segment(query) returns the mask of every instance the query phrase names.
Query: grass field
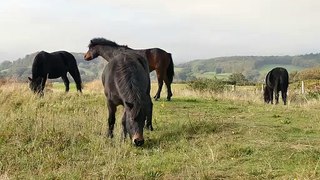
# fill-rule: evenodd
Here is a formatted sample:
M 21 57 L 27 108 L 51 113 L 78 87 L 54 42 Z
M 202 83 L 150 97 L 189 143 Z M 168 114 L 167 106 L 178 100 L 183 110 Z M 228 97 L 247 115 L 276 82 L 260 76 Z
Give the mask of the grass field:
M 115 138 L 109 139 L 105 137 L 107 112 L 100 81 L 86 84 L 83 95 L 76 93 L 73 85 L 68 95 L 63 92 L 64 87 L 59 84 L 53 84 L 41 99 L 30 92 L 26 84 L 12 83 L 0 86 L 0 179 L 274 179 L 320 179 L 320 126 L 319 101 L 307 99 L 291 93 L 288 106 L 278 105 L 267 105 L 262 102 L 261 92 L 257 88 L 253 87 L 245 89 L 237 88 L 235 92 L 225 92 L 220 94 L 198 93 L 187 89 L 186 85 L 174 84 L 172 88 L 174 95 L 171 102 L 164 101 L 165 97 L 165 89 L 160 101 L 154 102 L 153 122 L 155 130 L 153 132 L 145 131 L 146 142 L 144 146 L 139 148 L 132 146 L 129 140 L 123 142 L 120 137 L 121 132 L 120 121 L 122 113 L 122 108 L 118 107 Z M 156 84 L 152 85 L 152 96 L 156 90 Z

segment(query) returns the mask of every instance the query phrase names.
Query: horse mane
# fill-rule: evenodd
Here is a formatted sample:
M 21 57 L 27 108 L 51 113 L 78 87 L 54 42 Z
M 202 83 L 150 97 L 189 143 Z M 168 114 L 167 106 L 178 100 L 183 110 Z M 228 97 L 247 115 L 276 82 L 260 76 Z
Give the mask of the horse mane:
M 116 47 L 124 47 L 130 49 L 127 45 L 119 45 L 115 42 L 114 41 L 108 40 L 104 38 L 94 38 L 90 41 L 90 45 L 89 43 L 88 47 L 91 48 L 97 45 L 107 46 Z
M 116 77 L 118 84 L 119 89 L 123 89 L 122 96 L 125 99 L 126 103 L 132 103 L 133 107 L 132 111 L 133 113 L 133 117 L 136 117 L 139 113 L 141 109 L 141 106 L 143 110 L 143 108 L 146 96 L 142 87 L 146 86 L 144 84 L 143 86 L 144 81 L 143 80 L 142 82 L 140 78 L 137 78 L 137 74 L 144 73 L 144 69 L 143 65 L 140 64 L 139 58 L 138 57 L 137 61 L 133 60 L 121 61 L 116 61 L 117 63 L 117 71 L 119 75 L 119 76 Z M 145 74 L 148 75 L 148 73 Z

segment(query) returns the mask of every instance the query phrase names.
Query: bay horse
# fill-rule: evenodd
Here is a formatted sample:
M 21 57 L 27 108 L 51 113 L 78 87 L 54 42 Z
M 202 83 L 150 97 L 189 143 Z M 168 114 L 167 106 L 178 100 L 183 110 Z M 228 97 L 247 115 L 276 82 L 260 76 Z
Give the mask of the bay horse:
M 67 77 L 67 71 L 72 76 L 76 84 L 77 91 L 82 92 L 82 88 L 81 83 L 82 83 L 81 78 L 77 64 L 76 60 L 72 54 L 68 52 L 64 51 L 58 51 L 50 53 L 44 51 L 40 51 L 35 57 L 32 66 L 32 78 L 28 76 L 29 82 L 29 86 L 32 91 L 41 95 L 43 95 L 43 92 L 47 78 L 51 79 L 55 79 L 61 77 L 64 83 L 66 89 L 65 90 L 67 93 L 69 90 L 69 81 Z
M 281 67 L 277 67 L 268 72 L 268 73 L 266 76 L 266 84 L 264 90 L 264 101 L 267 103 L 271 102 L 272 105 L 273 103 L 273 94 L 275 94 L 276 105 L 277 104 L 279 103 L 279 93 L 281 90 L 281 96 L 285 106 L 287 102 L 287 93 L 289 81 L 289 77 L 288 73 L 286 69 Z
M 103 38 L 95 38 L 90 41 L 91 45 L 98 44 L 102 45 L 104 44 L 108 45 L 111 42 L 118 46 L 127 51 L 129 50 L 134 52 L 138 54 L 147 59 L 149 67 L 149 71 L 151 72 L 155 70 L 157 75 L 158 85 L 158 89 L 156 94 L 154 97 L 155 100 L 159 100 L 161 92 L 163 84 L 163 81 L 166 85 L 167 89 L 167 100 L 170 101 L 172 96 L 171 85 L 173 80 L 174 72 L 174 66 L 171 54 L 159 48 L 154 48 L 137 50 L 129 48 L 128 46 L 121 46 L 117 44 L 114 42 L 107 40 Z M 98 46 L 92 46 L 92 48 L 96 48 L 96 50 L 91 50 L 94 51 L 100 51 Z M 104 55 L 102 52 L 101 56 L 105 59 L 108 57 L 104 57 Z
M 125 139 L 128 133 L 133 142 L 136 146 L 140 146 L 144 144 L 143 129 L 145 125 L 149 130 L 153 130 L 152 123 L 152 112 L 153 106 L 150 94 L 151 85 L 150 84 L 149 68 L 147 60 L 142 56 L 112 42 L 106 43 L 106 41 L 101 44 L 95 41 L 91 41 L 88 52 L 85 54 L 84 59 L 89 61 L 99 56 L 104 57 L 109 62 L 105 67 L 102 74 L 102 81 L 104 88 L 104 92 L 107 99 L 107 103 L 109 115 L 108 120 L 108 131 L 107 135 L 111 138 L 113 137 L 113 133 L 115 121 L 115 115 L 117 106 L 120 105 L 124 106 L 124 113 L 122 119 L 123 134 Z

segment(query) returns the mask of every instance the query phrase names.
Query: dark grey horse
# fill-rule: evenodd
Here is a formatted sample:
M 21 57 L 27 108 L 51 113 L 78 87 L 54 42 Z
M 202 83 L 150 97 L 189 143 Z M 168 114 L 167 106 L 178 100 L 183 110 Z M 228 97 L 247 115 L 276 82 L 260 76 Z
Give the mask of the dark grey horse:
M 143 130 L 146 121 L 146 127 L 151 130 L 153 130 L 152 123 L 152 111 L 153 105 L 150 96 L 150 81 L 148 64 L 145 58 L 135 53 L 128 52 L 121 47 L 116 46 L 112 43 L 108 44 L 95 44 L 89 43 L 89 50 L 85 56 L 85 60 L 89 61 L 100 55 L 105 58 L 109 63 L 106 65 L 102 75 L 102 80 L 104 87 L 104 91 L 107 98 L 107 104 L 109 113 L 108 122 L 109 125 L 108 136 L 112 138 L 114 129 L 116 108 L 119 104 L 124 106 L 124 113 L 122 119 L 123 133 L 125 138 L 128 132 L 135 145 L 140 146 L 144 144 Z
M 29 86 L 32 91 L 41 95 L 43 95 L 43 92 L 47 78 L 52 79 L 61 77 L 64 82 L 66 88 L 66 92 L 70 91 L 69 90 L 69 81 L 67 77 L 67 71 L 72 76 L 76 84 L 77 90 L 81 92 L 82 87 L 81 84 L 81 78 L 77 64 L 76 60 L 72 54 L 68 52 L 64 51 L 59 51 L 50 53 L 42 51 L 35 56 L 34 61 L 32 67 L 32 78 L 28 77 L 30 82 Z
M 286 105 L 287 99 L 287 92 L 289 81 L 289 77 L 288 73 L 286 69 L 281 67 L 277 67 L 268 72 L 268 73 L 266 77 L 266 84 L 264 90 L 264 101 L 267 103 L 271 102 L 272 105 L 273 103 L 273 93 L 275 93 L 275 97 L 276 103 L 277 105 L 279 102 L 279 93 L 281 90 L 282 99 L 284 103 L 284 105 Z
M 151 72 L 154 70 L 156 71 L 158 83 L 158 89 L 156 94 L 154 97 L 155 100 L 159 100 L 163 84 L 163 82 L 166 84 L 167 88 L 167 100 L 170 101 L 172 96 L 171 86 L 172 80 L 173 82 L 174 70 L 174 66 L 171 54 L 159 48 L 154 48 L 137 50 L 129 48 L 130 47 L 118 45 L 114 42 L 107 40 L 103 38 L 96 38 L 91 40 L 90 44 L 92 45 L 91 47 L 91 51 L 95 53 L 101 52 L 101 56 L 105 59 L 107 59 L 107 56 L 103 53 L 103 49 L 108 48 L 100 45 L 103 45 L 117 47 L 122 50 L 128 51 L 132 51 L 134 53 L 138 54 L 147 59 L 149 67 L 149 71 Z M 97 46 L 94 45 L 99 45 Z

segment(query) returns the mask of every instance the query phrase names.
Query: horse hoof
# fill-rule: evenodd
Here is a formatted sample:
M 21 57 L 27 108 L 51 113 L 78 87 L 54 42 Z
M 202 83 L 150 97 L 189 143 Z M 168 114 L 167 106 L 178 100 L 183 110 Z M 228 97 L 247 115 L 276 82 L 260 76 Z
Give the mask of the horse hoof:
M 153 131 L 153 127 L 149 125 L 145 127 L 147 130 Z
M 113 133 L 108 133 L 108 135 L 106 135 L 110 138 L 113 138 L 114 137 Z

